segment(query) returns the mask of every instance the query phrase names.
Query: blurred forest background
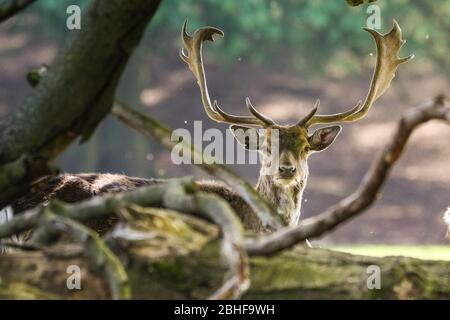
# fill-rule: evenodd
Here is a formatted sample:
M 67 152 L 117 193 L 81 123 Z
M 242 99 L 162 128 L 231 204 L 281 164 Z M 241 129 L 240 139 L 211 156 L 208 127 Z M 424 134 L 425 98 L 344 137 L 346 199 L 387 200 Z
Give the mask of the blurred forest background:
M 208 120 L 201 105 L 198 88 L 191 73 L 178 57 L 180 28 L 185 19 L 189 18 L 190 31 L 202 25 L 216 26 L 225 31 L 225 38 L 206 46 L 206 71 L 211 94 L 226 111 L 244 115 L 244 97 L 249 96 L 256 107 L 281 122 L 292 123 L 309 110 L 316 99 L 321 98 L 321 112 L 328 113 L 346 110 L 365 97 L 373 70 L 375 47 L 371 37 L 361 29 L 369 16 L 366 5 L 351 8 L 342 1 L 316 0 L 244 0 L 164 0 L 127 69 L 119 87 L 119 98 L 145 111 L 173 128 L 193 129 L 193 120 L 202 120 L 204 129 L 214 126 L 226 131 L 227 127 Z M 450 75 L 450 1 L 400 0 L 376 2 L 381 9 L 381 32 L 389 31 L 394 18 L 399 22 L 408 41 L 402 51 L 404 56 L 412 52 L 417 56 L 412 62 L 401 67 L 389 91 L 374 107 L 367 118 L 357 123 L 346 125 L 336 143 L 326 152 L 312 156 L 310 160 L 310 178 L 305 194 L 304 217 L 315 215 L 354 190 L 369 167 L 371 161 L 389 138 L 400 115 L 408 109 L 439 93 L 449 93 Z M 450 134 L 448 127 L 434 122 L 420 129 L 411 139 L 407 153 L 394 170 L 379 202 L 366 213 L 323 239 L 321 243 L 414 243 L 418 244 L 445 243 L 445 228 L 441 216 L 449 204 L 450 164 Z M 0 25 L 0 117 L 13 111 L 27 96 L 31 90 L 25 80 L 27 71 L 51 62 L 67 33 L 66 22 L 68 4 L 78 4 L 84 9 L 90 0 L 40 0 L 18 16 Z M 81 145 L 74 145 L 57 163 L 66 172 L 114 172 L 145 177 L 170 177 L 192 174 L 197 177 L 208 178 L 192 166 L 176 166 L 171 163 L 169 151 L 135 133 L 111 118 L 101 123 L 97 131 L 89 141 Z M 231 166 L 252 182 L 256 182 L 259 167 L 255 165 Z

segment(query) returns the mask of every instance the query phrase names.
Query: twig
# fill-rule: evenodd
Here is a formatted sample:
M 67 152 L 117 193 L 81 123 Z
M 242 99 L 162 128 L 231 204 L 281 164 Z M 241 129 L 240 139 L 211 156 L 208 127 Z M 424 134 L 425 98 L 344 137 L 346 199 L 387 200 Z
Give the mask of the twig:
M 17 216 L 7 223 L 0 226 L 0 238 L 4 238 L 16 234 L 23 232 L 32 228 L 40 227 L 40 230 L 53 234 L 58 234 L 65 233 L 69 230 L 73 236 L 86 245 L 86 252 L 97 268 L 104 268 L 106 273 L 112 296 L 116 299 L 127 299 L 131 297 L 131 293 L 125 269 L 117 258 L 104 243 L 97 233 L 73 220 L 72 218 L 83 220 L 90 218 L 102 216 L 108 213 L 110 214 L 114 212 L 111 207 L 111 198 L 109 194 L 106 199 L 94 198 L 78 204 L 65 204 L 59 201 L 53 201 L 46 207 L 35 208 Z M 14 246 L 30 250 L 41 248 L 40 243 L 36 244 L 33 243 L 24 245 L 14 244 Z M 135 195 L 128 195 L 129 198 L 140 199 Z M 124 195 L 116 195 L 124 199 Z M 76 210 L 78 205 L 80 210 Z M 81 215 L 76 215 L 78 211 Z
M 39 244 L 57 240 L 56 235 L 66 231 L 63 227 L 69 227 L 78 240 L 88 244 L 91 248 L 93 261 L 97 261 L 93 253 L 98 253 L 101 258 L 102 266 L 106 268 L 112 293 L 117 298 L 124 298 L 129 297 L 129 290 L 126 285 L 124 271 L 118 260 L 106 246 L 101 238 L 94 232 L 74 221 L 86 221 L 90 219 L 106 217 L 116 213 L 125 205 L 131 203 L 143 206 L 159 206 L 201 216 L 216 223 L 221 228 L 223 237 L 223 252 L 225 259 L 231 268 L 232 276 L 211 298 L 218 299 L 238 298 L 249 288 L 249 273 L 248 258 L 243 246 L 243 229 L 241 223 L 227 202 L 216 195 L 200 192 L 188 194 L 188 191 L 194 191 L 196 187 L 192 178 L 180 178 L 163 183 L 139 188 L 133 191 L 116 194 L 108 194 L 92 198 L 73 204 L 64 203 L 53 199 L 47 207 L 34 208 L 14 217 L 11 221 L 0 226 L 0 239 L 23 232 L 32 228 L 40 227 L 33 238 Z
M 163 195 L 171 183 L 178 183 L 182 185 L 190 183 L 191 179 L 185 178 L 175 179 L 170 182 L 141 187 L 133 191 L 116 194 L 108 194 L 91 198 L 74 204 L 65 203 L 53 199 L 47 207 L 37 207 L 15 216 L 12 220 L 4 224 L 0 225 L 0 239 L 9 237 L 15 234 L 18 234 L 37 227 L 46 211 L 54 212 L 62 216 L 79 221 L 86 221 L 95 218 L 102 218 L 107 217 L 115 213 L 123 203 L 134 203 L 143 206 L 158 206 L 162 204 Z
M 358 189 L 352 194 L 331 207 L 317 216 L 304 220 L 299 226 L 292 228 L 286 228 L 266 236 L 253 240 L 248 240 L 246 243 L 247 252 L 251 255 L 271 255 L 283 250 L 291 247 L 308 238 L 313 238 L 321 236 L 337 227 L 337 226 L 361 213 L 375 201 L 392 167 L 400 157 L 411 134 L 417 127 L 426 122 L 432 120 L 442 120 L 450 124 L 450 108 L 448 104 L 449 98 L 441 95 L 420 107 L 411 110 L 401 118 L 392 139 L 386 146 L 379 156 L 373 163 L 370 170 L 364 177 Z
M 206 159 L 205 155 L 180 137 L 180 139 L 171 140 L 172 131 L 155 120 L 127 106 L 123 102 L 116 101 L 112 110 L 112 114 L 129 126 L 133 128 L 147 136 L 151 136 L 167 147 L 171 148 L 179 143 L 178 141 L 181 140 L 186 151 L 190 151 L 193 156 L 203 160 L 197 165 L 207 172 L 226 182 L 230 186 L 249 204 L 260 219 L 264 227 L 271 229 L 279 229 L 283 224 L 281 217 L 275 211 L 257 192 L 248 182 L 235 174 L 227 167 L 218 163 L 212 159 Z
M 0 9 L 0 23 L 8 19 L 13 16 L 20 11 L 24 9 L 37 0 L 6 0 L 1 2 Z

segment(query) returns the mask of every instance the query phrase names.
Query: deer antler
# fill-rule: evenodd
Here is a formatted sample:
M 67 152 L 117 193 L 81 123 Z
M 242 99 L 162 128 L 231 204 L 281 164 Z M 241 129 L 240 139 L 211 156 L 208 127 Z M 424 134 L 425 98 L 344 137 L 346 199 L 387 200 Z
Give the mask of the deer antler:
M 191 37 L 187 32 L 187 19 L 183 25 L 181 36 L 187 55 L 183 49 L 180 50 L 180 58 L 187 64 L 197 80 L 201 93 L 202 102 L 207 115 L 214 121 L 232 124 L 240 124 L 264 126 L 274 125 L 274 121 L 261 113 L 254 108 L 250 102 L 249 98 L 246 98 L 246 107 L 253 116 L 237 116 L 228 114 L 219 107 L 216 101 L 212 104 L 208 92 L 202 57 L 202 43 L 207 40 L 214 41 L 213 36 L 216 34 L 221 36 L 225 35 L 222 30 L 212 27 L 204 27 L 196 30 Z
M 314 115 L 305 122 L 300 121 L 300 124 L 306 127 L 317 124 L 344 122 L 351 122 L 363 118 L 368 112 L 373 103 L 386 91 L 395 75 L 396 70 L 399 65 L 414 58 L 414 54 L 404 58 L 397 57 L 400 49 L 406 41 L 402 39 L 401 29 L 394 19 L 393 28 L 389 33 L 383 35 L 372 29 L 363 28 L 372 35 L 375 41 L 377 49 L 377 61 L 371 84 L 370 89 L 364 103 L 358 102 L 357 105 L 350 110 L 342 113 L 329 115 Z

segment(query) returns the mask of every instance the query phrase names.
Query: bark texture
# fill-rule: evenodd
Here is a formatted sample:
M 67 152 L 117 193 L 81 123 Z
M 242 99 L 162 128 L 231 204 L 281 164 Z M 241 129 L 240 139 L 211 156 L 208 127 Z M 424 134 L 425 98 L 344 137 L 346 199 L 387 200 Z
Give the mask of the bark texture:
M 265 299 L 450 299 L 450 269 L 445 261 L 427 261 L 398 257 L 376 258 L 357 256 L 320 249 L 299 246 L 271 257 L 253 257 L 249 258 L 250 272 L 250 288 L 242 298 Z M 125 234 L 117 230 L 109 236 L 108 243 L 127 271 L 132 298 L 153 299 L 200 299 L 208 297 L 217 290 L 229 275 L 227 264 L 222 258 L 221 241 L 217 227 L 203 220 L 176 213 L 135 208 L 133 212 L 134 218 Z M 60 244 L 43 250 L 28 252 L 16 252 L 0 258 L 0 298 L 20 298 L 111 299 L 108 280 L 82 247 L 75 245 Z M 70 275 L 66 271 L 69 265 L 78 265 L 82 269 L 81 290 L 67 290 L 66 281 Z M 369 265 L 378 265 L 381 270 L 381 289 L 368 290 L 367 285 Z M 136 219 L 135 211 L 146 215 L 144 220 Z M 152 235 L 148 237 L 139 237 L 138 229 Z
M 17 111 L 0 122 L 0 190 L 2 194 L 0 206 L 4 206 L 27 187 L 26 183 L 53 171 L 48 164 L 57 156 L 75 139 L 80 136 L 83 141 L 88 138 L 102 118 L 107 115 L 112 105 L 117 84 L 129 58 L 144 32 L 147 25 L 159 4 L 160 0 L 139 0 L 133 1 L 121 0 L 99 1 L 92 2 L 88 11 L 83 15 L 81 30 L 70 31 L 66 43 L 47 72 L 43 76 L 33 93 Z

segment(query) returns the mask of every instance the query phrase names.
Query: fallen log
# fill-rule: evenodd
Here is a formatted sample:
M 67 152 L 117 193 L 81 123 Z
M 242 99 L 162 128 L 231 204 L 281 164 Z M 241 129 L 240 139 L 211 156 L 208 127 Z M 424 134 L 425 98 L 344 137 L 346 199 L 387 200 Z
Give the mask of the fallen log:
M 403 257 L 390 257 L 380 258 L 359 256 L 322 249 L 298 246 L 269 257 L 249 257 L 250 273 L 250 287 L 242 299 L 450 299 L 450 269 L 447 261 L 428 261 Z M 218 228 L 213 224 L 202 219 L 166 209 L 144 208 L 134 206 L 125 210 L 134 218 L 119 225 L 105 240 L 122 263 L 127 273 L 132 299 L 203 299 L 209 297 L 220 288 L 229 275 L 229 267 L 222 254 L 222 242 Z M 90 258 L 81 244 L 59 243 L 53 246 L 32 251 L 22 250 L 0 257 L 0 298 L 67 299 L 108 299 L 112 296 L 108 286 L 108 279 L 98 267 L 98 263 Z M 80 289 L 68 289 L 67 282 L 72 274 L 67 272 L 69 266 L 77 266 L 81 269 Z M 379 289 L 369 289 L 373 269 L 380 269 Z

